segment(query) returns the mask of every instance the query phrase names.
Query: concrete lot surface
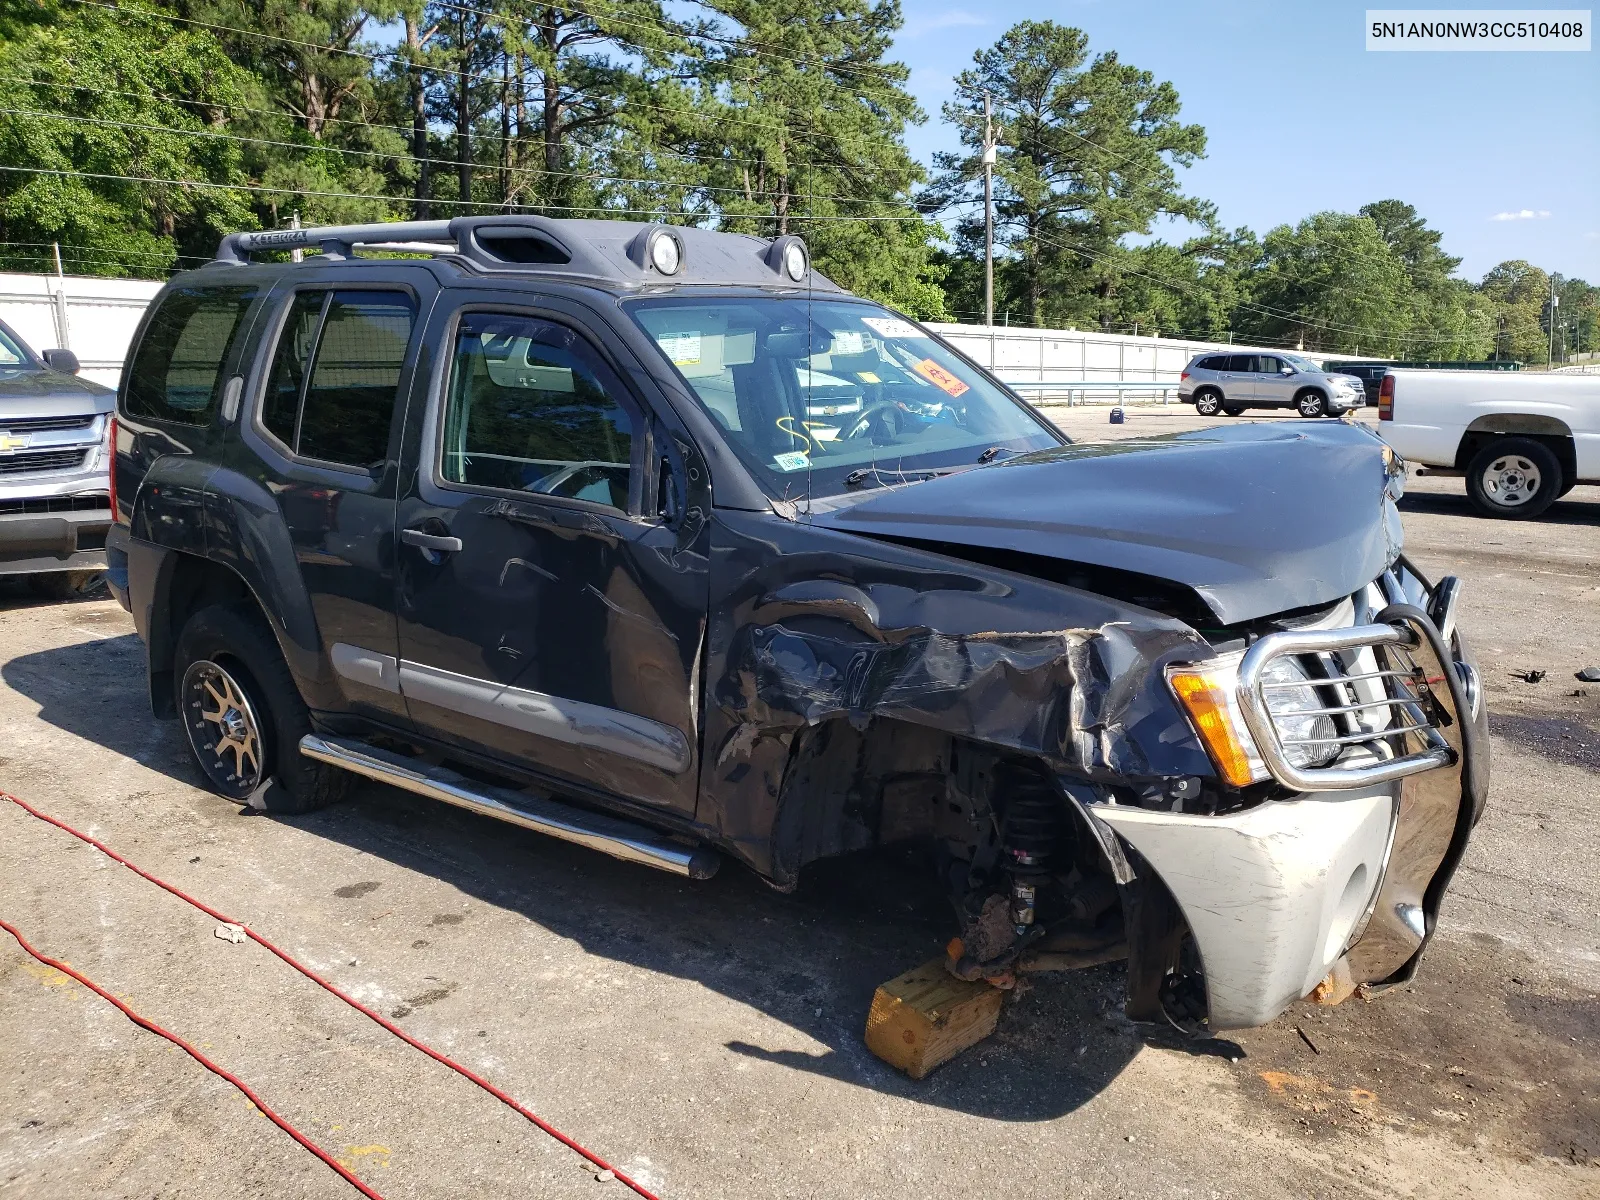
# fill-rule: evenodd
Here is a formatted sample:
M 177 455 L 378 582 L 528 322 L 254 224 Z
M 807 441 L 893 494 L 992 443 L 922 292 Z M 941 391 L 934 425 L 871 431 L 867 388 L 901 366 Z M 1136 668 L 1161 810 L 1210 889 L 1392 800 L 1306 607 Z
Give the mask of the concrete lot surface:
M 693 1197 L 1567 1197 L 1600 1196 L 1600 691 L 1573 673 L 1600 660 L 1600 488 L 1579 488 L 1536 524 L 1491 522 L 1472 515 L 1457 480 L 1417 479 L 1403 504 L 1409 551 L 1423 570 L 1465 577 L 1465 625 L 1484 663 L 1496 754 L 1491 801 L 1416 984 L 1332 1010 L 1297 1005 L 1270 1027 L 1195 1048 L 1141 1036 L 1121 1018 L 1119 966 L 1043 978 L 1006 1010 L 996 1036 L 919 1084 L 894 1073 L 863 1049 L 861 1027 L 874 985 L 936 954 L 946 930 L 940 903 L 910 864 L 885 855 L 825 865 L 787 898 L 734 868 L 696 885 L 369 784 L 341 807 L 291 820 L 251 815 L 202 789 L 177 724 L 153 721 L 145 704 L 142 651 L 128 617 L 109 599 L 47 605 L 10 584 L 0 588 L 0 786 L 106 841 L 136 862 L 258 930 L 672 1200 Z M 387 1197 L 622 1197 L 576 1154 L 294 973 L 258 946 L 217 940 L 214 922 L 63 833 L 0 802 L 0 916 L 159 1022 L 195 1042 Z M 8 1197 L 342 1197 L 354 1191 L 214 1076 L 0 934 L 0 1195 Z M 1053 413 L 1073 436 L 1138 436 L 1205 423 L 1180 408 L 1131 410 L 1128 425 L 1108 427 L 1104 408 Z M 1317 496 L 1286 497 L 1317 521 Z

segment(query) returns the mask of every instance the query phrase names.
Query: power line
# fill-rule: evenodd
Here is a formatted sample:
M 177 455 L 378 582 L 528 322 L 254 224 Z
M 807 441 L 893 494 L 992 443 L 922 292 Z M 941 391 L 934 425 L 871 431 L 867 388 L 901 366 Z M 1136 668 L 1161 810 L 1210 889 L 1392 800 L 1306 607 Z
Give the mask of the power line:
M 499 207 L 496 202 L 431 199 L 242 184 L 228 184 L 205 181 L 133 176 L 49 168 L 34 168 L 0 164 L 0 171 L 29 174 L 202 188 L 272 194 L 360 200 L 379 203 L 441 204 L 495 210 Z M 664 213 L 661 209 L 638 209 L 598 206 L 584 207 L 550 204 L 546 205 L 519 205 L 525 209 L 552 209 L 562 212 L 579 212 L 611 217 L 634 215 L 650 217 L 677 216 L 701 219 L 746 219 L 744 215 L 684 210 Z M 910 212 L 905 214 L 874 216 L 792 216 L 798 222 L 841 224 L 872 222 L 894 222 L 920 220 L 918 213 Z
M 212 130 L 197 130 L 76 115 L 58 112 L 0 107 L 0 113 L 91 124 L 98 126 L 172 134 L 187 137 L 209 138 L 309 152 L 327 152 L 400 161 L 419 162 L 410 154 L 344 148 L 238 135 Z M 618 184 L 654 185 L 698 192 L 730 193 L 748 199 L 784 194 L 768 190 L 746 190 L 734 187 L 719 187 L 703 183 L 633 178 L 588 172 L 548 171 L 542 168 L 498 166 L 494 164 L 429 158 L 431 165 L 443 167 L 459 167 L 465 165 L 491 172 L 509 172 L 517 175 L 566 177 Z M 816 198 L 845 203 L 870 204 L 875 201 L 836 195 L 825 195 Z

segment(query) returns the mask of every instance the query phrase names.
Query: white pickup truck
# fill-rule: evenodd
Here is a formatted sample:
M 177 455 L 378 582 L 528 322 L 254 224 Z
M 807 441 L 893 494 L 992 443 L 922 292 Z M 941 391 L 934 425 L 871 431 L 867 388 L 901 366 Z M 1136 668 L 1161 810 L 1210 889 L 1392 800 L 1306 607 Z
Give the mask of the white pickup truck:
M 1531 518 L 1540 514 L 1578 483 L 1600 482 L 1600 375 L 1537 374 L 1491 371 L 1396 369 L 1385 374 L 1379 392 L 1379 433 L 1404 460 L 1443 471 L 1463 473 L 1470 499 L 1482 514 L 1500 518 Z

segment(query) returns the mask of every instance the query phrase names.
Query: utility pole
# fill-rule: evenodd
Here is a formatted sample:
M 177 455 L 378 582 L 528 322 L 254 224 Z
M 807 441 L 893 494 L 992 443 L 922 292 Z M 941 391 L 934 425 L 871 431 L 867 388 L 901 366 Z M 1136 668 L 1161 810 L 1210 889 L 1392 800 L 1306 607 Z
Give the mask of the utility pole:
M 983 155 L 984 181 L 985 259 L 985 326 L 993 327 L 993 202 L 992 177 L 996 154 L 993 132 L 991 104 L 991 94 L 986 90 L 983 96 L 983 106 L 985 127 Z
M 292 213 L 289 228 L 297 230 L 301 228 L 301 222 L 298 209 L 294 209 Z M 302 263 L 304 255 L 302 249 L 296 248 L 291 251 L 291 261 L 295 263 Z
M 1559 297 L 1556 291 L 1556 275 L 1551 274 L 1551 292 L 1549 304 L 1548 330 L 1549 338 L 1549 343 L 1547 351 L 1547 368 L 1553 366 L 1553 354 L 1555 325 L 1559 303 Z

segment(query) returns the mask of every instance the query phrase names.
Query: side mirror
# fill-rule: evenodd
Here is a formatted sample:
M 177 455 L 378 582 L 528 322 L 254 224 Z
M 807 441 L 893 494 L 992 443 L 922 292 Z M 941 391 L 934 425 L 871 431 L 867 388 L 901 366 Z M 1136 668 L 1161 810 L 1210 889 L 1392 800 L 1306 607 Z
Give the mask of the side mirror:
M 1280 370 L 1281 375 L 1285 376 L 1285 377 L 1294 375 L 1296 372 L 1294 368 L 1289 366 L 1283 366 Z
M 80 363 L 76 355 L 68 349 L 55 348 L 43 351 L 42 357 L 47 367 L 55 371 L 66 374 L 75 375 L 80 371 Z

